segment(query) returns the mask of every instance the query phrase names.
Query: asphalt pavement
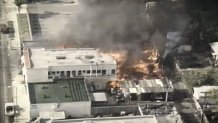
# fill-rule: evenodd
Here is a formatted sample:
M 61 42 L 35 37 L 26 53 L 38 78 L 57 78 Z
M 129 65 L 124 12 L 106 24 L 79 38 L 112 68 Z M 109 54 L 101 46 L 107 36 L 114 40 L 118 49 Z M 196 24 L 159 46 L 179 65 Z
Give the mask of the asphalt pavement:
M 13 117 L 9 117 L 5 116 L 5 110 L 4 108 L 5 102 L 12 102 L 12 90 L 9 89 L 8 86 L 11 86 L 10 71 L 10 66 L 8 58 L 8 48 L 7 44 L 8 40 L 8 35 L 2 34 L 1 33 L 0 46 L 0 123 L 12 123 L 13 121 Z M 0 0 L 0 23 L 5 23 L 5 14 L 4 12 L 5 8 L 2 0 Z
M 11 117 L 5 116 L 4 109 L 4 104 L 6 102 L 13 102 L 12 95 L 12 90 L 7 87 L 13 85 L 11 84 L 10 71 L 10 66 L 8 58 L 8 51 L 7 53 L 8 49 L 7 44 L 8 39 L 7 37 L 9 36 L 5 35 L 1 35 L 2 39 L 1 40 L 1 52 L 0 59 L 1 63 L 0 72 L 1 76 L 0 80 L 1 84 L 1 91 L 2 95 L 0 99 L 1 103 L 1 108 L 2 109 L 1 112 L 1 116 L 3 121 L 1 122 L 0 123 L 12 123 L 13 121 L 13 117 Z
M 0 122 L 3 123 L 5 122 L 4 107 L 4 84 L 2 79 L 3 79 L 2 64 L 2 60 L 0 60 L 0 67 L 1 65 L 0 72 Z M 0 52 L 0 58 L 2 58 L 2 52 Z M 0 44 L 1 45 L 2 40 L 0 40 L 1 41 Z

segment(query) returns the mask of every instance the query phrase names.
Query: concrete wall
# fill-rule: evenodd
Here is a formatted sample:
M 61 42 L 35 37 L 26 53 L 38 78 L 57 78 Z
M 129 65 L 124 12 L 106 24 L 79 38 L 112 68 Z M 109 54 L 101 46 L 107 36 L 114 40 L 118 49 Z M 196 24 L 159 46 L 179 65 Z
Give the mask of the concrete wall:
M 79 76 L 94 77 L 99 77 L 104 76 L 113 78 L 116 77 L 116 74 L 113 74 L 111 73 L 112 69 L 116 70 L 116 64 L 110 64 L 106 65 L 91 65 L 93 66 L 87 65 L 80 66 L 75 65 L 69 66 L 51 66 L 47 68 L 37 68 L 25 69 L 25 66 L 23 69 L 23 74 L 25 77 L 25 81 L 29 83 L 42 82 L 52 82 L 55 77 L 57 78 L 61 78 L 61 71 L 65 71 L 64 72 L 65 77 L 67 75 L 67 71 L 70 71 L 70 76 L 71 78 L 76 77 L 78 77 L 78 71 L 81 71 L 81 75 Z M 90 70 L 90 71 L 95 70 L 106 70 L 106 74 L 104 75 L 101 74 L 103 73 L 92 73 L 92 72 L 89 74 L 85 71 Z M 50 77 L 48 76 L 48 72 L 53 73 L 51 72 L 55 72 L 55 74 L 50 75 Z M 76 71 L 76 76 L 73 76 L 72 71 Z M 56 72 L 60 71 L 59 72 L 59 73 Z M 84 70 L 85 72 L 85 73 L 83 72 Z
M 39 112 L 42 111 L 63 111 L 65 112 L 65 116 L 68 117 L 68 116 L 75 117 L 85 117 L 90 115 L 91 113 L 91 102 L 89 101 L 85 101 L 87 102 L 74 102 L 58 103 L 60 104 L 56 103 L 52 103 L 36 104 L 31 104 L 30 112 L 30 116 L 31 118 L 35 118 L 39 116 Z
M 106 115 L 115 114 L 119 115 L 120 113 L 124 111 L 125 113 L 129 114 L 133 114 L 138 112 L 139 110 L 138 111 L 138 106 L 136 105 L 130 105 L 128 106 L 112 106 L 92 107 L 91 110 L 91 114 L 94 115 Z
M 48 69 L 27 69 L 25 74 L 25 78 L 26 82 L 30 83 L 39 82 L 52 82 L 52 79 L 49 80 L 48 77 Z
M 102 69 L 106 70 L 106 75 L 112 76 L 110 75 L 114 75 L 113 76 L 115 75 L 111 74 L 111 70 L 114 69 L 116 70 L 116 64 L 108 64 L 106 65 L 80 65 L 64 66 L 51 66 L 47 69 L 50 71 L 73 71 L 73 70 L 77 71 L 82 70 L 80 71 L 87 70 L 91 70 L 89 71 L 96 70 L 104 70 Z M 102 75 L 101 73 L 97 74 L 96 72 L 96 74 L 92 73 L 91 74 L 83 73 L 82 71 L 82 76 L 90 76 L 90 75 L 94 76 L 98 76 Z M 78 71 L 76 75 L 78 76 Z
M 80 102 L 64 103 L 60 104 L 59 108 L 60 110 L 64 110 L 66 116 L 70 116 L 69 115 L 73 117 L 81 117 L 90 116 L 91 112 L 91 101 L 87 101 L 85 102 Z

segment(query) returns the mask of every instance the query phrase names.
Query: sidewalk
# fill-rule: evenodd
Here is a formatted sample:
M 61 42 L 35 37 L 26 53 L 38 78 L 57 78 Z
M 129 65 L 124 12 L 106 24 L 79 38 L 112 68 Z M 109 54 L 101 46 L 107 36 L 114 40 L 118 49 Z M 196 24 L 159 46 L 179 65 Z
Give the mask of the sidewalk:
M 14 28 L 15 32 L 15 37 L 8 40 L 8 50 L 10 65 L 11 74 L 12 86 L 11 86 L 13 93 L 13 101 L 16 106 L 17 104 L 16 108 L 17 112 L 14 119 L 14 122 L 24 123 L 29 121 L 30 112 L 29 109 L 27 92 L 26 85 L 25 85 L 21 71 L 21 67 L 20 58 L 21 60 L 20 51 L 20 37 L 19 37 L 17 17 L 18 11 L 17 7 L 14 4 L 14 0 L 4 0 L 6 1 L 5 8 L 6 16 L 5 21 L 13 21 Z M 20 11 L 20 13 L 27 13 L 26 9 L 26 5 L 22 5 L 22 7 Z

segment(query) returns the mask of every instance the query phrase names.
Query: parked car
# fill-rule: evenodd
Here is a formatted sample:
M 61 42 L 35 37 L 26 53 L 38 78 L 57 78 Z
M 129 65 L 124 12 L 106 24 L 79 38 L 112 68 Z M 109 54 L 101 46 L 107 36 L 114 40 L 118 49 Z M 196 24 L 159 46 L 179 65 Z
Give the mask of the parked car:
M 15 114 L 15 107 L 14 103 L 5 103 L 5 115 L 8 116 L 14 116 Z

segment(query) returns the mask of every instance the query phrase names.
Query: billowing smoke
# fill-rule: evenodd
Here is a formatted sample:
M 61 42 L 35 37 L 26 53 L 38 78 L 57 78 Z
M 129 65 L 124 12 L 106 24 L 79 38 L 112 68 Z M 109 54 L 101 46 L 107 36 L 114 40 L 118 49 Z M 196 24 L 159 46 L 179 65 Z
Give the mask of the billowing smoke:
M 165 46 L 166 46 L 165 52 L 163 57 L 165 58 L 168 55 L 172 53 L 173 53 L 177 46 L 178 47 L 184 40 L 182 39 L 184 39 L 183 35 L 187 32 L 185 32 L 186 30 L 190 19 L 187 16 L 183 15 L 184 16 L 180 15 L 176 15 L 175 18 L 175 22 L 174 20 L 176 27 L 175 27 L 176 29 L 172 32 L 167 32 L 166 38 L 167 38 Z
M 186 18 L 175 10 L 172 10 L 172 6 L 167 5 L 162 2 L 150 2 L 146 4 L 141 0 L 78 0 L 79 4 L 72 7 L 76 7 L 69 16 L 67 24 L 63 24 L 64 28 L 58 35 L 49 37 L 49 38 L 55 46 L 78 47 L 86 48 L 87 47 L 93 47 L 106 51 L 117 51 L 122 54 L 123 53 L 126 58 L 119 64 L 123 76 L 128 75 L 134 75 L 138 78 L 144 77 L 146 75 L 152 75 L 152 77 L 162 75 L 159 68 L 163 66 L 158 63 L 162 63 L 168 59 L 164 57 L 172 52 L 172 51 L 181 40 L 180 33 L 174 33 L 175 32 L 184 32 L 188 22 Z M 161 58 L 158 57 L 160 53 Z M 167 33 L 172 31 L 173 33 Z M 48 42 L 49 46 L 50 42 Z
M 176 39 L 169 40 L 166 47 L 165 44 L 168 32 L 183 32 L 188 24 L 188 19 L 183 12 L 177 12 L 176 10 L 166 9 L 165 5 L 161 3 L 151 2 L 152 4 L 145 3 L 141 0 L 78 0 L 78 5 L 72 6 L 75 7 L 67 20 L 68 20 L 68 24 L 63 24 L 64 29 L 59 32 L 56 36 L 51 36 L 50 40 L 56 45 L 54 46 L 62 45 L 64 44 L 71 47 L 91 47 L 98 48 L 102 50 L 123 50 L 132 52 L 133 55 L 138 56 L 140 55 L 141 49 L 147 48 L 152 46 L 158 49 L 160 54 L 164 59 L 167 54 L 171 53 L 180 40 L 176 40 L 182 35 L 177 35 Z M 147 42 L 150 41 L 152 45 L 147 46 Z
M 145 15 L 145 4 L 142 3 L 141 0 L 93 0 L 90 1 L 86 0 L 79 0 L 79 7 L 74 11 L 70 20 L 63 31 L 61 31 L 57 39 L 56 37 L 57 42 L 63 43 L 64 42 L 75 47 L 94 47 L 102 49 L 111 49 L 109 50 L 118 49 L 136 50 L 139 49 L 142 41 L 148 40 L 148 36 Z

